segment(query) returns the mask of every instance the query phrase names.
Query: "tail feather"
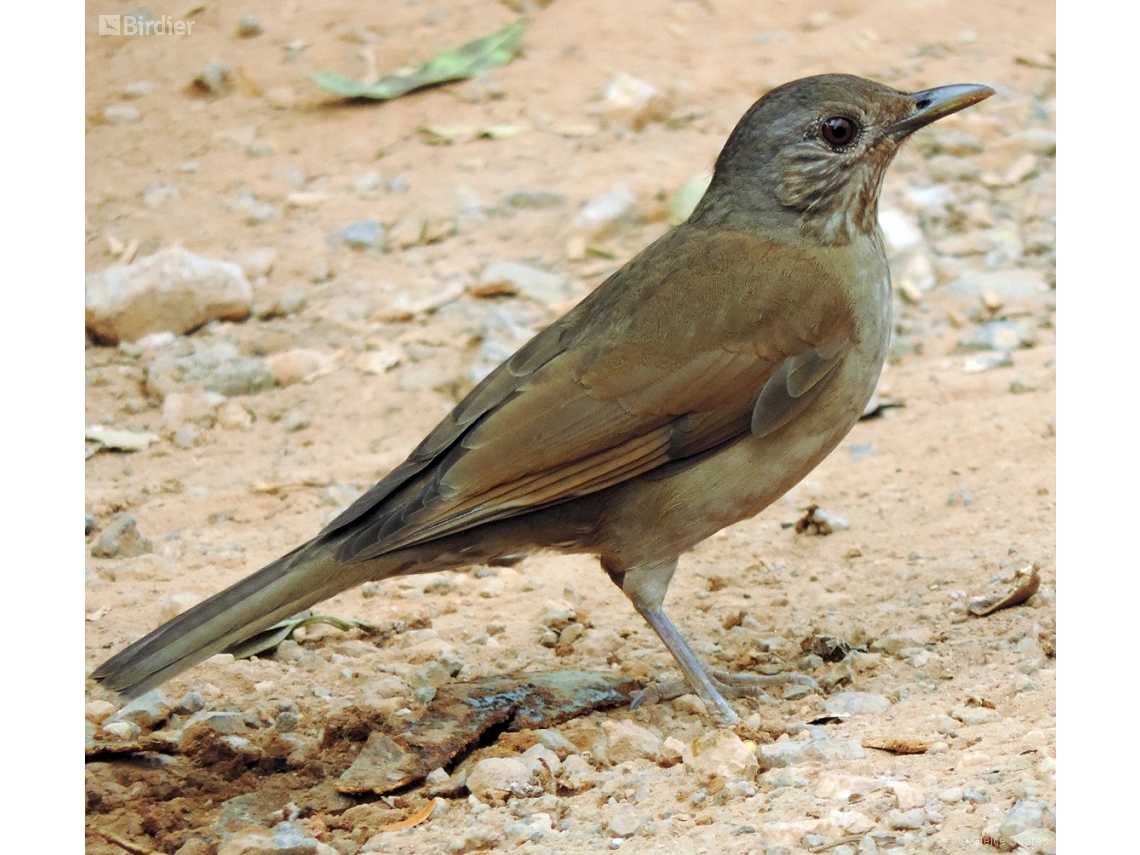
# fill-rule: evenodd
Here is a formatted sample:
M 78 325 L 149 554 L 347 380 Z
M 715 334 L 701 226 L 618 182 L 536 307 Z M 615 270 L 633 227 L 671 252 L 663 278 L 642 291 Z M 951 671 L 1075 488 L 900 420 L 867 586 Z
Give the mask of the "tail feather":
M 350 565 L 337 561 L 335 555 L 340 539 L 308 543 L 274 561 L 259 571 L 186 611 L 120 652 L 104 663 L 92 674 L 93 679 L 129 698 L 136 697 L 211 656 L 269 627 L 285 618 L 366 580 L 384 577 L 374 563 Z

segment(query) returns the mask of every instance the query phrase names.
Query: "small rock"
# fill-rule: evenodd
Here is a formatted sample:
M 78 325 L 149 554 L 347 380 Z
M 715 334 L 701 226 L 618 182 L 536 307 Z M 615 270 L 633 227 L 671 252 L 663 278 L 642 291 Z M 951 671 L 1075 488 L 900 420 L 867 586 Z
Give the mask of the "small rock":
M 391 249 L 406 249 L 420 244 L 423 240 L 426 224 L 425 218 L 417 215 L 409 215 L 398 220 L 389 230 L 386 237 L 386 246 Z
M 979 373 L 996 368 L 1007 367 L 1012 367 L 1014 364 L 1011 353 L 1007 351 L 987 351 L 965 360 L 963 364 L 963 372 L 968 373 Z
M 138 107 L 130 104 L 120 104 L 107 105 L 103 112 L 103 116 L 106 121 L 113 125 L 119 125 L 136 123 L 142 120 L 142 114 Z
M 541 795 L 542 789 L 531 782 L 531 773 L 522 761 L 514 758 L 489 758 L 479 762 L 468 775 L 467 786 L 471 794 L 484 801 L 501 802 L 510 797 L 526 798 Z
M 962 705 L 954 708 L 950 712 L 950 716 L 964 724 L 971 725 L 981 724 L 998 720 L 1000 717 L 996 710 L 985 708 L 987 707 Z
M 618 74 L 607 87 L 603 96 L 605 114 L 611 122 L 627 126 L 635 130 L 641 130 L 648 122 L 663 120 L 668 114 L 671 107 L 670 99 L 650 83 L 623 72 Z
M 606 826 L 609 833 L 616 837 L 623 838 L 634 836 L 645 823 L 646 817 L 637 811 L 629 804 L 619 804 L 614 811 Z
M 1056 831 L 1056 818 L 1054 810 L 1044 802 L 1034 799 L 1022 799 L 1017 802 L 1006 815 L 997 829 L 995 836 L 1000 848 L 1010 850 L 1014 848 L 1013 838 L 1028 831 L 1041 830 Z
M 208 63 L 198 75 L 193 79 L 192 84 L 195 90 L 211 98 L 220 98 L 230 93 L 233 71 L 231 66 L 223 62 L 215 60 Z
M 923 807 L 925 803 L 925 797 L 922 791 L 906 782 L 900 781 L 890 781 L 888 786 L 896 797 L 899 810 L 908 811 Z
M 928 821 L 927 812 L 922 808 L 916 808 L 911 810 L 903 811 L 895 809 L 888 811 L 886 819 L 889 826 L 894 829 L 901 830 L 914 830 L 921 829 Z
M 257 17 L 250 14 L 245 14 L 239 20 L 235 34 L 240 38 L 251 38 L 261 34 L 264 31 L 262 25 Z
M 129 452 L 145 450 L 153 443 L 158 441 L 159 437 L 155 434 L 115 428 L 105 425 L 90 425 L 85 430 L 85 439 L 99 443 L 110 450 Z
M 825 763 L 862 759 L 867 754 L 857 740 L 832 740 L 826 737 L 821 737 L 805 740 L 789 740 L 782 737 L 776 742 L 758 747 L 758 753 L 761 766 L 765 769 L 779 768 L 798 765 L 807 762 L 819 762 Z
M 379 188 L 381 180 L 380 175 L 375 172 L 367 172 L 354 179 L 351 186 L 354 191 L 360 194 L 368 194 L 375 191 Z
M 173 711 L 179 714 L 192 714 L 201 711 L 205 706 L 205 700 L 201 693 L 196 691 L 192 691 L 185 694 L 178 702 Z
M 754 777 L 759 768 L 756 754 L 732 730 L 716 729 L 698 737 L 688 745 L 683 753 L 683 760 L 686 769 L 694 773 L 700 781 L 707 783 L 718 777 L 725 779 Z
M 247 728 L 243 715 L 237 712 L 215 711 L 200 711 L 193 714 L 187 721 L 183 731 L 187 731 L 192 727 L 199 725 L 219 735 L 237 735 L 245 732 Z
M 286 413 L 281 421 L 283 429 L 287 432 L 296 432 L 304 429 L 310 426 L 312 421 L 311 417 L 308 413 L 298 410 L 294 410 Z
M 155 89 L 155 85 L 152 81 L 142 80 L 129 84 L 122 90 L 121 95 L 124 99 L 136 100 L 150 94 Z
M 176 186 L 172 184 L 163 182 L 157 183 L 148 183 L 144 189 L 143 198 L 143 205 L 148 208 L 156 208 L 168 200 L 178 198 L 179 192 Z
M 637 223 L 637 198 L 635 193 L 623 184 L 618 184 L 608 192 L 588 202 L 579 213 L 574 222 L 575 228 L 585 233 L 589 239 L 600 240 L 610 235 L 625 225 L 633 225 Z
M 260 248 L 245 251 L 240 253 L 234 258 L 234 262 L 239 265 L 248 280 L 270 275 L 279 254 L 274 250 L 269 248 Z
M 535 731 L 535 735 L 545 747 L 553 751 L 560 760 L 564 761 L 572 754 L 578 754 L 577 747 L 556 730 L 545 728 Z M 489 633 L 493 635 L 498 633 Z
M 300 383 L 307 383 L 331 371 L 335 361 L 330 357 L 317 351 L 305 349 L 294 349 L 273 354 L 266 359 L 266 365 L 275 382 L 282 387 Z
M 1012 321 L 991 321 L 971 330 L 956 343 L 959 350 L 976 350 L 1011 351 L 1016 349 L 1033 347 L 1036 340 L 1033 332 L 1020 323 Z
M 658 757 L 658 763 L 663 767 L 668 768 L 674 766 L 683 761 L 683 756 L 685 748 L 685 744 L 680 740 L 671 736 L 666 738 L 662 742 Z
M 596 782 L 596 773 L 591 765 L 577 753 L 567 755 L 562 762 L 560 779 L 562 787 L 573 793 L 583 792 L 594 787 Z
M 407 192 L 410 188 L 410 184 L 406 176 L 402 175 L 394 175 L 385 185 L 388 192 L 392 194 L 401 194 Z
M 488 825 L 479 824 L 459 835 L 449 838 L 444 847 L 446 852 L 450 855 L 460 855 L 471 852 L 495 850 L 503 840 L 503 833 Z
M 86 327 L 101 340 L 116 343 L 122 340 L 134 341 L 151 333 L 171 331 L 177 334 L 186 333 L 212 320 L 242 320 L 250 314 L 253 297 L 251 286 L 237 265 L 201 257 L 181 247 L 171 247 L 128 265 L 116 265 L 88 276 L 86 284 Z
M 1007 301 L 1024 299 L 1049 292 L 1050 288 L 1042 271 L 1023 269 L 996 271 L 973 271 L 966 273 L 939 289 L 970 298 L 975 301 L 988 291 L 1001 300 Z
M 288 822 L 282 822 L 273 827 L 271 832 L 259 829 L 246 831 L 230 838 L 218 850 L 218 855 L 318 855 L 319 841 L 309 836 L 299 824 Z
M 129 514 L 121 512 L 112 517 L 100 535 L 90 554 L 97 558 L 135 557 L 153 551 L 153 545 L 151 541 L 139 533 L 135 519 Z
M 247 214 L 246 219 L 249 224 L 256 225 L 276 220 L 280 215 L 280 210 L 275 206 L 266 202 L 258 202 L 251 207 Z
M 380 222 L 375 220 L 364 220 L 352 223 L 333 234 L 331 238 L 334 242 L 341 243 L 350 248 L 359 251 L 383 248 L 385 237 L 384 228 Z
M 824 703 L 824 711 L 831 715 L 859 715 L 880 713 L 888 709 L 891 704 L 890 700 L 882 695 L 868 692 L 848 691 L 827 698 Z
M 508 262 L 500 262 L 485 268 L 479 278 L 478 288 L 488 290 L 500 288 L 545 305 L 552 305 L 570 299 L 579 294 L 578 290 L 566 280 L 559 276 L 527 265 Z
M 600 723 L 608 741 L 608 757 L 611 763 L 617 764 L 637 759 L 657 760 L 661 752 L 662 740 L 646 729 L 629 720 L 608 720 Z
M 87 721 L 99 724 L 115 713 L 115 706 L 108 701 L 102 700 L 95 700 L 85 703 L 85 718 Z
M 553 824 L 550 814 L 543 812 L 537 812 L 516 821 L 505 823 L 503 833 L 508 843 L 518 846 L 528 842 L 538 843 L 553 833 Z
M 102 730 L 113 739 L 123 741 L 131 741 L 137 738 L 141 733 L 141 728 L 133 722 L 125 721 L 117 721 L 103 726 Z
M 110 719 L 111 723 L 123 721 L 132 722 L 145 730 L 153 729 L 159 723 L 166 720 L 173 710 L 173 706 L 163 692 L 159 689 L 154 689 L 133 700 L 116 713 Z
M 248 409 L 236 401 L 228 401 L 217 410 L 217 422 L 220 427 L 227 430 L 247 430 L 252 426 L 253 416 Z
M 172 392 L 163 399 L 162 414 L 164 430 L 173 431 L 188 423 L 210 426 L 216 422 L 217 411 L 226 400 L 225 396 L 214 392 Z

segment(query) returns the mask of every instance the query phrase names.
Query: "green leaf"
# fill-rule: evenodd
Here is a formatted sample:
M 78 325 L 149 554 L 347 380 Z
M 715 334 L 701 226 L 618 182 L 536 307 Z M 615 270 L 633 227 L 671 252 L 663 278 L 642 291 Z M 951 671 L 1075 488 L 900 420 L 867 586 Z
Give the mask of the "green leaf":
M 357 98 L 387 100 L 398 97 L 414 90 L 446 82 L 474 77 L 503 66 L 511 61 L 520 48 L 522 36 L 528 24 L 526 18 L 521 18 L 499 31 L 440 54 L 421 67 L 405 72 L 388 75 L 371 84 L 365 84 L 343 75 L 331 73 L 313 73 L 308 77 L 320 86 L 346 98 Z
M 319 615 L 284 620 L 243 641 L 226 648 L 223 652 L 233 655 L 235 659 L 247 659 L 255 655 L 274 649 L 297 629 L 304 626 L 319 624 L 326 624 L 343 631 L 358 627 L 369 631 L 373 626 L 367 622 Z

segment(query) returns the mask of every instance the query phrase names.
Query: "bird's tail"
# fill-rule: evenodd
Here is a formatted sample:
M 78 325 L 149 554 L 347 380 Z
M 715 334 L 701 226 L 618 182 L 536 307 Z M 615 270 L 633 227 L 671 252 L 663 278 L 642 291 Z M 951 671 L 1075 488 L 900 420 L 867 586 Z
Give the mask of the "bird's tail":
M 363 564 L 346 564 L 336 559 L 339 538 L 324 540 L 318 538 L 277 559 L 259 571 L 186 611 L 112 657 L 96 669 L 91 678 L 129 698 L 136 697 L 213 655 L 268 628 L 275 623 L 361 582 L 392 575 L 374 561 Z

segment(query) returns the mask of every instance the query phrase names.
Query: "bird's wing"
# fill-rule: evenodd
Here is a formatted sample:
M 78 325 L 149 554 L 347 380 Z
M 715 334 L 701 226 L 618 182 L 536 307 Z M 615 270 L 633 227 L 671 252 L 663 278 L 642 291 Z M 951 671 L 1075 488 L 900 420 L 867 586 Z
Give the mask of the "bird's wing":
M 492 521 L 596 492 L 752 432 L 762 435 L 787 423 L 807 406 L 846 351 L 853 328 L 852 311 L 835 279 L 808 255 L 748 234 L 683 226 L 666 235 L 614 275 L 571 312 L 536 337 L 486 378 L 432 431 L 406 461 L 333 521 L 322 536 L 352 527 L 337 556 L 343 561 L 360 561 Z

